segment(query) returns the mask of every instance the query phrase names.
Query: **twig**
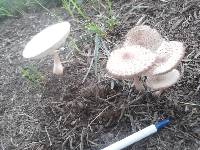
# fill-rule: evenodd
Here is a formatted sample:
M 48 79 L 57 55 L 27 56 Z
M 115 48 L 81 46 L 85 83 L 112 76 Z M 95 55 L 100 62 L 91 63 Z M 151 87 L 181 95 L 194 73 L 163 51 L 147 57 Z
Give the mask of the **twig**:
M 180 61 L 185 62 L 200 62 L 200 60 L 195 59 L 191 59 L 187 58 L 188 59 L 183 59 Z
M 131 124 L 131 128 L 133 132 L 135 132 L 134 121 L 133 116 L 129 114 L 125 114 L 125 117 L 126 115 L 129 119 Z
M 35 150 L 43 150 L 44 149 L 44 145 L 42 145 L 40 146 Z
M 86 74 L 84 77 L 83 81 L 81 82 L 84 83 L 91 69 L 93 64 L 94 58 L 92 58 L 90 64 L 90 65 Z
M 184 20 L 185 19 L 181 18 L 177 20 L 176 23 L 175 22 L 171 28 L 171 30 L 173 30 L 177 28 Z
M 141 99 L 144 95 L 142 95 L 144 94 L 140 95 L 133 100 L 129 102 L 129 106 L 130 105 L 136 102 Z
M 1 144 L 2 150 L 5 150 L 2 140 L 1 139 Z
M 98 98 L 101 100 L 108 103 L 109 104 L 114 107 L 117 108 L 113 103 L 112 103 L 108 101 L 116 97 L 121 95 L 121 93 L 117 93 L 119 94 L 116 94 L 112 96 L 107 98 L 108 99 Z
M 146 17 L 146 15 L 142 15 L 142 17 L 140 17 L 140 18 L 135 25 L 141 25 L 145 23 L 145 20 L 144 20 Z
M 200 139 L 198 136 L 191 135 L 190 133 L 183 132 L 182 130 L 178 129 L 175 130 L 175 129 L 168 127 L 164 127 L 174 132 L 178 132 L 184 134 L 186 136 L 191 138 L 192 139 L 196 138 L 199 139 Z
M 108 106 L 102 110 L 92 121 L 88 124 L 88 127 L 100 116 L 104 113 L 103 112 L 110 106 Z
M 124 114 L 125 110 L 125 109 L 124 105 L 121 109 L 121 113 L 119 118 L 118 121 L 119 122 L 122 118 Z
M 34 117 L 24 113 L 17 114 L 20 116 L 24 116 L 28 117 L 28 118 L 33 120 L 37 122 L 39 120 L 35 119 L 34 118 Z
M 83 127 L 80 139 L 81 143 L 80 141 L 80 150 L 84 150 L 84 146 L 83 141 L 84 140 L 85 128 Z
M 95 36 L 95 43 L 94 56 L 94 67 L 96 77 L 98 73 L 98 68 L 99 54 L 99 49 L 101 48 L 100 41 L 100 40 L 97 34 Z
M 96 146 L 98 146 L 98 144 L 90 140 L 87 140 L 88 142 Z
M 200 105 L 194 103 L 190 103 L 178 102 L 179 103 L 185 105 L 196 106 L 200 107 Z
M 72 150 L 77 149 L 73 147 L 73 139 L 70 135 L 69 140 L 70 149 Z M 78 146 L 77 145 L 77 147 L 78 147 Z
M 10 140 L 12 144 L 16 147 L 18 147 L 18 144 L 15 144 L 12 137 L 11 138 Z
M 35 146 L 40 144 L 40 142 L 31 142 L 33 143 L 29 143 L 24 146 L 23 149 L 24 150 L 30 149 Z M 36 148 L 36 150 L 37 150 L 37 149 Z
M 62 145 L 62 150 L 64 150 L 64 147 L 70 137 L 70 134 L 79 126 L 75 126 L 73 129 L 68 132 L 65 136 L 66 138 Z
M 117 108 L 114 104 L 110 102 L 105 99 L 99 97 L 98 99 L 102 101 L 107 103 L 115 108 Z
M 116 97 L 121 95 L 121 93 L 117 93 L 119 94 L 116 94 L 104 100 L 108 101 Z
M 104 42 L 102 38 L 101 37 L 101 41 L 103 49 L 104 54 L 108 57 L 109 57 L 110 53 L 110 52 L 106 45 L 105 40 Z
M 62 116 L 60 116 L 58 120 L 57 129 L 60 130 L 60 126 L 62 118 Z
M 52 144 L 49 133 L 48 132 L 46 127 L 45 125 L 45 130 L 47 134 L 49 141 L 51 147 L 52 145 Z

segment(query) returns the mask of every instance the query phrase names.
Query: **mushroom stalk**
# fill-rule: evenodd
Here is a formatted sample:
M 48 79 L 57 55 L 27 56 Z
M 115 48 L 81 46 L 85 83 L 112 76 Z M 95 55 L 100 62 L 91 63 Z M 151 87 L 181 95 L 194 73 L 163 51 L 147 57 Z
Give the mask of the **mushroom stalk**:
M 139 90 L 144 90 L 144 86 L 143 85 L 139 79 L 139 76 L 135 76 L 134 78 L 134 82 L 133 83 L 136 89 Z
M 54 57 L 53 55 L 54 59 L 53 73 L 54 74 L 59 75 L 63 75 L 63 66 L 61 62 L 60 58 L 57 52 L 55 50 Z
M 154 96 L 158 96 L 159 97 L 164 91 L 164 89 L 160 89 L 160 90 L 154 92 L 153 94 Z

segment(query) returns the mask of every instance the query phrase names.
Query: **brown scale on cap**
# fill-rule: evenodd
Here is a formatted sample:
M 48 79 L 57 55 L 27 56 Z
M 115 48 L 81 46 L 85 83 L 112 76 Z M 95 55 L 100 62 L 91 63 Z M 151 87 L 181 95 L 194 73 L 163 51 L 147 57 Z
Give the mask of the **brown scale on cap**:
M 183 44 L 183 43 L 176 41 L 172 41 L 166 42 L 168 41 L 163 41 L 162 45 L 160 46 L 156 52 L 157 58 L 156 62 L 155 63 L 151 69 L 145 74 L 148 76 L 152 76 L 166 73 L 170 71 L 178 65 L 184 56 L 185 52 L 185 48 Z
M 163 40 L 162 36 L 159 33 L 156 29 L 152 29 L 150 26 L 144 25 L 138 25 L 140 26 L 135 26 L 135 27 L 129 30 L 126 36 L 126 39 L 124 43 L 125 46 L 138 45 L 139 45 L 148 49 L 153 50 L 151 51 L 156 51 L 161 44 Z
M 141 47 L 137 45 L 133 46 L 124 47 L 120 49 L 114 50 L 111 54 L 108 60 L 106 68 L 109 74 L 113 77 L 119 79 L 134 79 L 134 82 L 136 89 L 141 90 L 142 88 L 142 86 L 138 78 L 138 75 L 140 75 L 148 70 L 154 63 L 156 58 L 154 53 L 143 47 Z
M 155 54 L 150 51 L 149 50 L 139 46 L 130 46 L 128 47 L 124 47 L 113 51 L 110 56 L 108 60 L 106 68 L 109 74 L 111 75 L 115 78 L 122 79 L 131 79 L 134 77 L 132 76 L 138 75 L 146 71 L 152 66 L 155 61 Z

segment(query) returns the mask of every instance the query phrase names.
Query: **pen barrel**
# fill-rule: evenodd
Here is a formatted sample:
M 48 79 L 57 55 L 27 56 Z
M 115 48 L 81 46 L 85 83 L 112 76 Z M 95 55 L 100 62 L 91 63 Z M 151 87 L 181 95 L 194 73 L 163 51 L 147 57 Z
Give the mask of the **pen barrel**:
M 148 136 L 157 132 L 157 129 L 155 125 L 151 125 L 147 127 L 127 137 L 107 147 L 101 150 L 120 150 L 138 141 L 139 141 L 144 138 Z

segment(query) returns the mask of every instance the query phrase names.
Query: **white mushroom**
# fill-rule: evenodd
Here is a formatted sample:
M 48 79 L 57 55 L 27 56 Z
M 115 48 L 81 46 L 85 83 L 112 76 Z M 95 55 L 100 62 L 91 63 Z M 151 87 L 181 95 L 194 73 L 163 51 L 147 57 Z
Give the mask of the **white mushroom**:
M 148 76 L 152 76 L 166 73 L 168 72 L 177 66 L 180 62 L 184 56 L 185 52 L 185 48 L 182 42 L 175 41 L 171 41 L 167 42 L 168 41 L 163 41 L 162 45 L 160 46 L 156 52 L 157 58 L 155 63 L 152 68 L 148 71 L 146 75 Z
M 182 42 L 174 41 L 167 41 L 163 40 L 163 39 L 156 29 L 152 29 L 150 26 L 144 25 L 139 25 L 141 26 L 136 26 L 127 32 L 126 39 L 124 43 L 124 46 L 131 46 L 138 45 L 147 49 L 152 52 L 156 55 L 156 60 L 153 65 L 151 65 L 149 69 L 141 74 L 143 75 L 141 76 L 147 76 L 147 83 L 152 89 L 156 89 L 153 85 L 154 81 L 154 79 L 157 80 L 161 78 L 166 78 L 164 77 L 173 74 L 177 75 L 178 73 L 180 77 L 180 73 L 176 70 L 171 70 L 173 69 L 179 64 L 185 53 L 185 48 Z M 136 77 L 135 82 L 139 83 L 140 81 Z M 159 84 L 161 82 L 155 82 L 155 84 Z M 162 87 L 167 89 L 167 86 Z M 151 86 L 150 83 L 153 82 Z M 166 85 L 167 84 L 161 83 L 162 84 Z M 163 89 L 159 87 L 158 89 Z M 171 86 L 170 84 L 169 82 L 169 86 Z M 174 79 L 175 81 L 175 78 L 171 78 Z
M 136 89 L 141 89 L 141 85 L 139 80 L 138 77 L 142 73 L 148 70 L 154 63 L 156 58 L 154 53 L 143 47 L 136 45 L 134 46 L 129 46 L 121 48 L 122 49 L 115 50 L 112 52 L 108 60 L 106 68 L 109 74 L 115 78 L 122 79 L 134 79 Z
M 150 26 L 144 25 L 140 25 L 138 26 L 133 27 L 135 28 L 130 29 L 126 35 L 126 38 L 124 44 L 126 46 L 136 45 L 140 45 L 140 46 L 144 47 L 153 51 L 156 51 L 160 46 L 162 43 L 163 39 L 156 29 L 152 29 Z
M 147 78 L 146 82 L 147 86 L 154 90 L 160 90 L 165 89 L 175 84 L 176 83 L 177 83 L 180 78 L 180 72 L 178 70 L 174 69 L 173 70 L 165 74 L 159 75 L 148 77 Z
M 46 28 L 39 33 L 34 36 L 28 43 L 25 48 L 23 52 L 23 57 L 28 58 L 33 58 L 38 59 L 36 58 L 41 58 L 47 55 L 54 55 L 54 64 L 53 73 L 58 75 L 62 75 L 63 73 L 63 67 L 62 65 L 58 54 L 57 51 L 62 45 L 64 45 L 66 39 L 70 32 L 70 23 L 68 22 L 62 22 L 50 26 Z

